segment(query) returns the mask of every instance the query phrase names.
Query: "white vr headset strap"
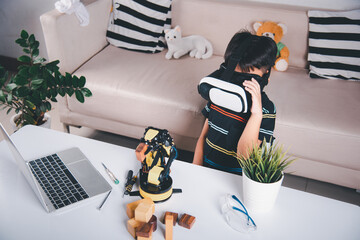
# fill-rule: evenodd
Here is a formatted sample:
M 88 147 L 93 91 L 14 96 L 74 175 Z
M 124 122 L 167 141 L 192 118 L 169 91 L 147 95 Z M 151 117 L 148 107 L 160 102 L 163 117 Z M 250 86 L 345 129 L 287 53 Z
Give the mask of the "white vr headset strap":
M 210 89 L 209 94 L 210 101 L 217 105 L 228 109 L 237 112 L 244 112 L 244 113 L 248 111 L 248 105 L 245 90 L 241 87 L 231 83 L 211 77 L 206 77 L 201 80 L 199 84 L 206 83 L 214 87 Z

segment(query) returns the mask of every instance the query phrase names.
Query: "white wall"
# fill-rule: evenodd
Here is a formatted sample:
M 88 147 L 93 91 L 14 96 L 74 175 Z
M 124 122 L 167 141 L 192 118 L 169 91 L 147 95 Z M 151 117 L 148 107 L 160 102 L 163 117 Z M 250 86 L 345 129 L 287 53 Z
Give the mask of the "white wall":
M 0 0 L 0 55 L 16 58 L 23 54 L 22 52 L 22 48 L 15 43 L 15 41 L 20 35 L 21 30 L 24 29 L 30 33 L 34 33 L 36 38 L 40 43 L 40 48 L 39 48 L 41 56 L 47 58 L 46 50 L 43 36 L 40 21 L 40 15 L 54 8 L 54 3 L 58 0 Z
M 39 18 L 41 14 L 54 8 L 54 3 L 58 0 L 0 0 L 0 55 L 16 58 L 22 54 L 22 49 L 14 42 L 18 37 L 22 29 L 26 29 L 30 33 L 34 33 L 36 37 L 40 42 L 40 55 L 47 58 L 47 54 Z M 360 9 L 360 0 L 249 0 L 247 1 L 262 2 L 269 2 L 281 4 L 306 7 L 320 9 L 343 10 L 356 9 Z M 220 1 L 243 1 L 241 0 L 217 0 Z

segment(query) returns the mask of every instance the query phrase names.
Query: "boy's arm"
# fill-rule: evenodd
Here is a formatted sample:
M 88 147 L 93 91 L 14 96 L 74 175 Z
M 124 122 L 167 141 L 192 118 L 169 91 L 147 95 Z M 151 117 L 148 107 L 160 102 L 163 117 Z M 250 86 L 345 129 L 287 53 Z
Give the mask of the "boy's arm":
M 259 139 L 258 140 L 259 136 L 260 127 L 262 119 L 262 115 L 256 115 L 252 114 L 248 121 L 244 130 L 238 142 L 237 150 L 237 154 L 240 156 L 248 156 L 248 151 L 254 147 L 254 146 L 258 146 L 262 143 Z
M 259 138 L 260 127 L 262 120 L 262 114 L 261 93 L 260 86 L 256 80 L 252 79 L 251 81 L 245 81 L 243 85 L 247 91 L 251 94 L 252 98 L 251 116 L 250 117 L 240 138 L 238 142 L 237 150 L 238 156 L 248 156 L 248 151 L 255 146 L 259 146 L 261 143 L 261 141 L 257 139 Z
M 209 129 L 208 120 L 207 118 L 206 120 L 201 133 L 198 139 L 194 153 L 193 164 L 199 165 L 203 165 L 203 161 L 204 153 L 203 154 L 204 147 L 204 143 Z

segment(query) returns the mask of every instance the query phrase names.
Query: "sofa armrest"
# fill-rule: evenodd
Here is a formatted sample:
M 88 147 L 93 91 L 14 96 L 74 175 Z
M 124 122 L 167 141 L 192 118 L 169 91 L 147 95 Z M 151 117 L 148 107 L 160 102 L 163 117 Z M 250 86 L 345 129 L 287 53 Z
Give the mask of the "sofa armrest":
M 60 13 L 55 9 L 41 15 L 40 18 L 46 45 L 49 61 L 60 60 L 59 68 L 62 73 L 68 72 L 72 73 L 84 63 L 108 44 L 106 38 L 106 32 L 109 20 L 112 0 L 90 0 L 91 2 L 87 4 L 85 0 L 85 6 L 89 13 L 90 19 L 89 25 L 84 27 L 80 26 L 79 22 L 75 14 L 68 15 Z

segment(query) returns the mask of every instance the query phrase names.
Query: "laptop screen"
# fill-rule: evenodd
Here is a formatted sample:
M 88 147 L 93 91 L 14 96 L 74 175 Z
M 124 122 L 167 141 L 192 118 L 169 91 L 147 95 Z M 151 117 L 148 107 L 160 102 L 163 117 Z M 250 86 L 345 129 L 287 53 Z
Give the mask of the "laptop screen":
M 8 134 L 1 123 L 0 124 L 0 131 L 2 134 L 14 158 L 15 162 L 19 169 L 27 180 L 27 181 L 31 186 L 36 194 L 36 195 L 41 199 L 43 204 L 44 200 L 43 197 L 39 194 L 40 188 L 35 184 L 35 180 L 26 163 L 24 159 L 18 150 Z

